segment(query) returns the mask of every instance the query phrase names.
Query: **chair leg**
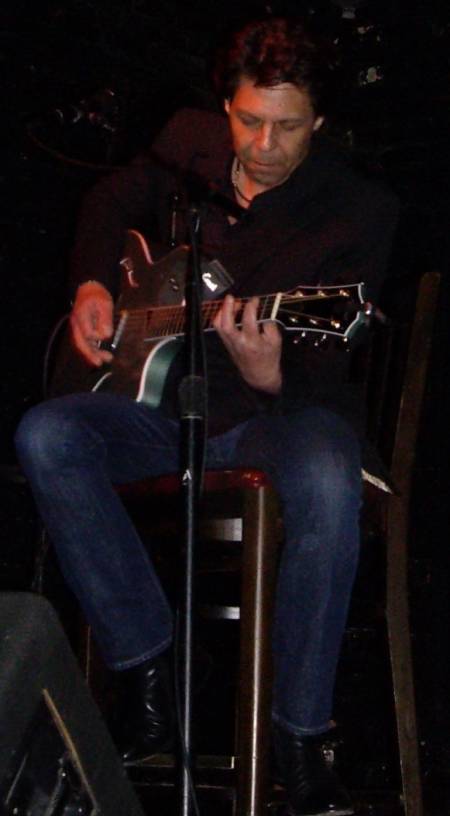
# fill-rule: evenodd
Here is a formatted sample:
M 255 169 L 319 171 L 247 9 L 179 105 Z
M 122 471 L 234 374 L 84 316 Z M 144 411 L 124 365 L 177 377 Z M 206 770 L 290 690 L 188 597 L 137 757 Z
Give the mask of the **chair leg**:
M 246 491 L 243 519 L 243 537 L 244 545 L 242 571 L 239 689 L 238 696 L 238 758 L 237 803 L 236 810 L 237 816 L 261 816 L 267 803 L 269 747 L 270 743 L 271 657 L 271 621 L 276 578 L 278 529 L 277 501 L 273 490 L 267 487 Z
M 423 816 L 423 808 L 418 743 L 410 634 L 406 543 L 407 539 L 407 512 L 400 496 L 390 496 L 387 524 L 388 545 L 387 596 L 387 621 L 395 705 L 405 816 Z
M 387 529 L 388 562 L 387 609 L 389 636 L 404 800 L 406 816 L 423 816 L 423 807 L 420 772 L 409 623 L 408 592 L 408 564 L 407 549 L 409 513 L 412 477 L 416 444 L 426 379 L 427 367 L 432 343 L 434 319 L 439 289 L 440 277 L 438 273 L 431 272 L 424 275 L 421 281 L 417 298 L 414 322 L 412 327 L 397 423 L 397 429 L 391 467 L 392 478 L 399 491 L 399 495 L 390 497 L 388 506 Z

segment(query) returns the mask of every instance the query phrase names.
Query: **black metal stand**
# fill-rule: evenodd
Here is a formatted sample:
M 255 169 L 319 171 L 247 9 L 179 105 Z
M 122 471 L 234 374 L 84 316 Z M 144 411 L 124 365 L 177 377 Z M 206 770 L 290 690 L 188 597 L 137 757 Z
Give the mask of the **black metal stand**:
M 186 373 L 180 385 L 179 394 L 181 425 L 181 463 L 184 535 L 185 546 L 184 555 L 185 565 L 183 583 L 179 604 L 178 647 L 178 663 L 181 745 L 181 760 L 179 770 L 179 785 L 180 813 L 184 816 L 189 816 L 193 809 L 192 756 L 192 681 L 193 601 L 194 592 L 193 573 L 194 547 L 198 529 L 198 510 L 202 479 L 205 443 L 206 405 L 205 368 L 201 311 L 201 281 L 198 239 L 200 224 L 200 216 L 197 208 L 192 207 L 189 212 L 191 250 L 186 279 L 186 341 Z

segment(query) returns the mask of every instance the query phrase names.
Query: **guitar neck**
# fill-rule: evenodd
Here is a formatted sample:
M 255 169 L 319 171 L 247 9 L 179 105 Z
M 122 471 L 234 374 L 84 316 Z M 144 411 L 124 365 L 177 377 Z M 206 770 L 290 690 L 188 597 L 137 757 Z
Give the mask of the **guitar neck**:
M 355 332 L 357 328 L 365 323 L 364 311 L 359 308 L 362 304 L 359 284 L 352 284 L 345 287 L 336 286 L 322 287 L 298 287 L 290 292 L 258 296 L 256 315 L 257 322 L 275 321 L 282 325 L 285 330 L 311 332 L 318 332 L 343 338 L 347 341 Z M 150 305 L 148 303 L 137 308 L 128 308 L 124 305 L 116 315 L 116 331 L 113 345 L 116 349 L 124 331 L 130 332 L 136 337 L 146 342 L 184 336 L 186 329 L 186 310 L 184 305 Z M 214 321 L 223 304 L 223 300 L 204 301 L 201 308 L 202 327 L 205 332 L 214 330 Z M 234 315 L 237 327 L 241 325 L 244 308 L 251 298 L 236 298 Z M 306 308 L 308 304 L 314 304 L 312 309 Z
M 157 338 L 169 336 L 181 336 L 185 334 L 186 326 L 186 310 L 184 306 L 159 306 L 142 309 L 127 311 L 127 320 L 135 318 L 141 321 L 145 312 L 146 329 L 149 338 Z M 275 319 L 280 301 L 283 296 L 279 294 L 265 295 L 260 298 L 257 310 L 257 322 Z M 223 304 L 223 300 L 205 301 L 201 308 L 203 331 L 209 331 L 214 330 L 214 321 Z M 235 318 L 239 327 L 244 307 L 252 298 L 235 298 Z

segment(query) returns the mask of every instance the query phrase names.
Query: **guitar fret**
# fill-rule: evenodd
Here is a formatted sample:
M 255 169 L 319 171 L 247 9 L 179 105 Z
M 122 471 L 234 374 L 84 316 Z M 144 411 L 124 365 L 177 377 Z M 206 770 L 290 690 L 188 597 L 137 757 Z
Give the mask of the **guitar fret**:
M 266 301 L 266 297 L 260 299 L 260 301 L 257 316 L 258 321 L 260 320 L 264 320 L 266 315 L 266 308 L 267 304 Z

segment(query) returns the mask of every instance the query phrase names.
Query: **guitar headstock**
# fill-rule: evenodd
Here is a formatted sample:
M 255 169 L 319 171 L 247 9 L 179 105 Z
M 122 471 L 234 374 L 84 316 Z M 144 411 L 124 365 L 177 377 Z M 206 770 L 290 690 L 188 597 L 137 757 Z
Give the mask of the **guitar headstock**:
M 323 338 L 323 342 L 332 338 L 339 339 L 346 343 L 355 337 L 356 333 L 368 326 L 368 319 L 364 309 L 363 284 L 359 283 L 342 286 L 330 286 L 320 287 L 300 286 L 285 294 L 280 295 L 276 311 L 276 320 L 282 324 L 285 330 L 298 333 L 305 338 L 309 335 L 314 334 Z M 319 342 L 315 337 L 314 342 Z

